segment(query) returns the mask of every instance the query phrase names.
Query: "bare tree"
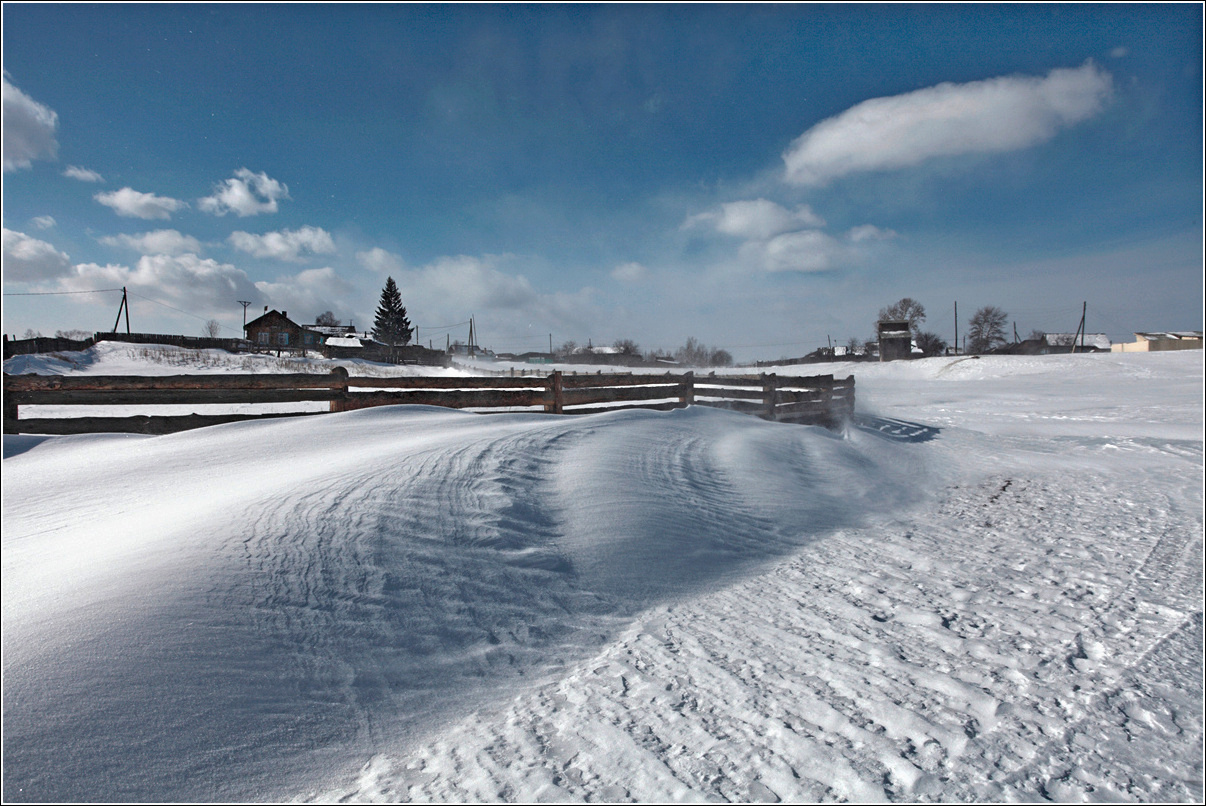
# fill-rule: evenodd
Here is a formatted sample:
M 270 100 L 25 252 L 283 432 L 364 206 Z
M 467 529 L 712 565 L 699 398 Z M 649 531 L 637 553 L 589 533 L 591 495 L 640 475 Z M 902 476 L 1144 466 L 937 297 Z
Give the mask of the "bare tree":
M 328 310 L 316 316 L 315 325 L 322 326 L 336 327 L 341 325 L 341 321 L 337 318 L 336 318 L 332 310 Z
M 929 332 L 924 332 L 917 335 L 915 341 L 917 346 L 922 352 L 924 356 L 929 357 L 940 355 L 947 349 L 947 343 L 936 334 Z
M 920 334 L 920 325 L 926 318 L 924 306 L 915 300 L 907 297 L 890 306 L 880 309 L 878 321 L 907 321 L 914 336 Z
M 969 351 L 973 354 L 980 354 L 988 351 L 999 344 L 1005 344 L 1005 327 L 1009 315 L 1003 310 L 995 306 L 985 306 L 976 311 L 969 321 L 969 330 L 967 334 Z
M 617 350 L 621 355 L 628 356 L 634 356 L 639 357 L 641 353 L 639 345 L 634 341 L 630 339 L 618 339 L 613 344 L 613 348 Z
M 221 331 L 221 324 L 215 319 L 209 319 L 204 325 L 202 331 L 203 336 L 211 338 L 219 338 Z

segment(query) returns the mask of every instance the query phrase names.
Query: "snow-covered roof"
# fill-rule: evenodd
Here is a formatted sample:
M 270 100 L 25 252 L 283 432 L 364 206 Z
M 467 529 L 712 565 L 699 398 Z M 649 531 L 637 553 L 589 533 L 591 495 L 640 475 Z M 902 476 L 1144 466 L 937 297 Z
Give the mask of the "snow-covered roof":
M 325 345 L 335 347 L 354 348 L 358 348 L 362 347 L 361 339 L 351 336 L 344 337 L 332 336 L 325 339 Z
M 1079 347 L 1082 339 L 1075 333 L 1048 333 L 1044 335 L 1045 342 L 1052 346 L 1069 346 L 1074 344 Z M 1103 333 L 1084 334 L 1084 346 L 1105 350 L 1109 350 L 1111 346 L 1111 341 L 1108 335 Z
M 1168 340 L 1203 339 L 1203 331 L 1178 331 L 1176 332 L 1136 332 L 1135 335 L 1138 339 L 1149 341 L 1160 340 Z

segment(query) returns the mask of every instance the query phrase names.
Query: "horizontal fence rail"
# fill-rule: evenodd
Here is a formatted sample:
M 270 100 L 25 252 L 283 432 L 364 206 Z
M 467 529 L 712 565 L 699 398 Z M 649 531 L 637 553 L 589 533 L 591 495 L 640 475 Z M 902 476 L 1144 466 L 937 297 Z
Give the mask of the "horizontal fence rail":
M 21 406 L 104 406 L 325 403 L 330 413 L 386 405 L 410 404 L 479 410 L 505 409 L 535 410 L 558 414 L 582 414 L 636 408 L 663 410 L 698 405 L 728 409 L 777 421 L 840 427 L 853 415 L 855 400 L 854 376 L 836 380 L 832 375 L 797 377 L 769 374 L 738 376 L 679 374 L 553 374 L 535 377 L 351 377 L 342 367 L 325 374 L 226 374 L 149 377 L 135 376 L 80 376 L 4 375 L 3 433 L 71 434 L 105 432 L 162 434 L 241 420 L 304 416 L 321 412 L 281 412 L 127 416 L 21 417 Z

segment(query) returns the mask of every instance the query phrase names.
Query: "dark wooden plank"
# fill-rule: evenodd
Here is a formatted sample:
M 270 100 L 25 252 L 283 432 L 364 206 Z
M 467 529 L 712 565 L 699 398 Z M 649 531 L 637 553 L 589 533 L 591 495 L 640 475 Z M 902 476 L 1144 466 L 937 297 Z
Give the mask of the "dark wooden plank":
M 565 390 L 563 394 L 563 404 L 567 406 L 623 401 L 658 400 L 668 398 L 680 398 L 685 395 L 686 385 L 678 385 L 599 388 Z
M 430 389 L 434 390 L 461 389 L 543 389 L 548 383 L 546 376 L 534 377 L 416 377 L 381 378 L 373 377 L 349 377 L 348 383 L 349 388 L 384 389 Z
M 698 388 L 698 385 L 695 391 L 696 399 L 706 399 L 719 398 L 726 399 L 759 400 L 763 399 L 763 392 L 761 388 L 755 389 L 728 389 L 713 387 Z
M 285 389 L 235 390 L 171 390 L 150 389 L 138 391 L 39 391 L 10 393 L 17 405 L 178 405 L 283 403 L 333 400 L 338 398 L 343 392 L 326 389 L 296 390 Z
M 397 392 L 381 392 L 349 393 L 346 397 L 335 401 L 332 405 L 332 410 L 348 410 L 387 405 L 426 405 L 456 408 L 481 408 L 543 405 L 544 401 L 542 392 L 530 390 L 500 390 L 484 389 L 447 391 L 417 390 Z
M 668 374 L 613 374 L 591 375 L 563 375 L 563 386 L 566 390 L 599 387 L 633 386 L 648 385 L 670 385 L 683 383 L 686 379 L 685 374 L 673 375 Z
M 148 389 L 165 390 L 260 389 L 326 389 L 343 388 L 342 375 L 335 373 L 313 374 L 232 374 L 153 376 L 76 376 L 4 375 L 4 393 L 49 390 L 80 391 L 135 391 Z
M 29 434 L 70 435 L 90 433 L 133 433 L 153 435 L 160 435 L 233 422 L 277 419 L 287 417 L 310 416 L 317 413 L 274 413 L 270 414 L 191 415 L 166 417 L 146 416 L 122 417 L 40 418 L 24 419 L 4 422 L 4 434 Z
M 677 402 L 666 402 L 662 403 L 656 403 L 599 407 L 575 408 L 566 408 L 563 413 L 569 415 L 592 414 L 639 409 L 662 411 L 666 411 L 683 408 L 684 404 Z

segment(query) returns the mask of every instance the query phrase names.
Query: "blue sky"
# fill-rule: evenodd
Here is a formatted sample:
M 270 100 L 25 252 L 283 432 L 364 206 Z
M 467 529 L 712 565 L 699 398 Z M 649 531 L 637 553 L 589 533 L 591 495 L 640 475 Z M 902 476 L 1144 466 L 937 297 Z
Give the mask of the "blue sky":
M 548 342 L 636 340 L 643 348 L 675 348 L 691 336 L 745 359 L 801 355 L 828 342 L 870 337 L 877 310 L 907 295 L 927 306 L 927 328 L 950 340 L 980 305 L 1003 307 L 1020 331 L 1072 332 L 1087 301 L 1090 330 L 1128 341 L 1131 331 L 1203 328 L 1203 21 L 1201 5 L 678 5 L 69 5 L 4 3 L 4 332 L 111 329 L 126 285 L 135 331 L 198 334 L 211 317 L 238 336 L 245 299 L 308 323 L 326 309 L 359 326 L 368 326 L 387 275 L 395 277 L 422 342 L 466 338 L 471 314 L 484 346 L 516 351 L 547 348 Z

